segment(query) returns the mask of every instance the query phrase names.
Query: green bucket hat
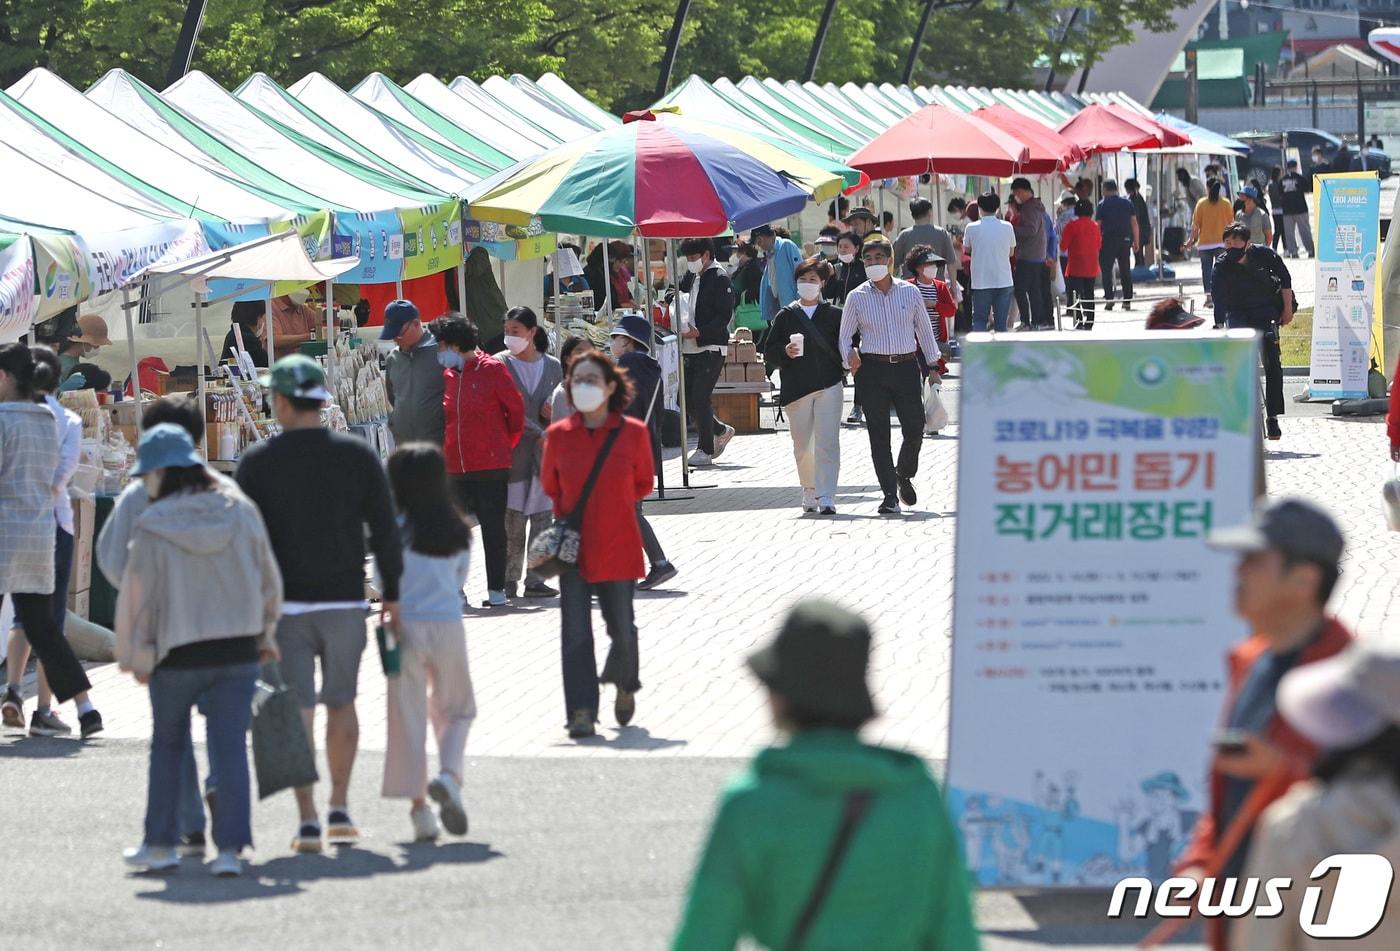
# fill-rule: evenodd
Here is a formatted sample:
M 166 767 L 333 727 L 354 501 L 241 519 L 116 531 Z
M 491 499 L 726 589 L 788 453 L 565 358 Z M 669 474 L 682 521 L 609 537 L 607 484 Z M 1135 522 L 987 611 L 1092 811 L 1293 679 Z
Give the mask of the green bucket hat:
M 284 396 L 309 400 L 328 401 L 334 398 L 326 388 L 324 372 L 317 362 L 303 355 L 293 354 L 277 360 L 272 366 L 268 375 L 260 378 L 261 384 Z
M 763 683 L 804 713 L 844 721 L 867 721 L 877 714 L 866 681 L 871 640 L 869 628 L 861 617 L 833 603 L 818 599 L 809 599 L 798 603 L 788 615 L 775 638 L 767 646 L 747 657 L 748 666 Z

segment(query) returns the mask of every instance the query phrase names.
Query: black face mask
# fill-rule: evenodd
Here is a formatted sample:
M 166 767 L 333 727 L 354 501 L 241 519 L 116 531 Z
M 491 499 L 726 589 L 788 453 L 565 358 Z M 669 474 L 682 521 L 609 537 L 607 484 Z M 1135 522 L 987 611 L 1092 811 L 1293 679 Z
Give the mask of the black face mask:
M 1225 256 L 1232 261 L 1237 261 L 1242 259 L 1247 249 L 1243 248 L 1225 248 Z

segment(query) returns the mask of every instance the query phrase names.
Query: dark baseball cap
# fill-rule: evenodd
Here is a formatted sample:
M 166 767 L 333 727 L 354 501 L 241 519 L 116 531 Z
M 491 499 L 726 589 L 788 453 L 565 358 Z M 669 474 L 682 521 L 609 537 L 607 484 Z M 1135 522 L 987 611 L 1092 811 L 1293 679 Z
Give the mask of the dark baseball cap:
M 420 318 L 419 309 L 410 301 L 401 299 L 392 301 L 385 307 L 383 328 L 380 339 L 386 341 L 396 339 L 402 332 L 406 325 Z
M 1284 499 L 1259 509 L 1249 524 L 1211 531 L 1206 543 L 1218 550 L 1245 553 L 1276 550 L 1291 560 L 1311 562 L 1326 567 L 1338 567 L 1346 543 L 1335 521 L 1323 510 L 1302 499 Z
M 864 218 L 874 222 L 878 222 L 878 218 L 873 211 L 863 206 L 859 206 L 850 211 L 844 221 L 849 222 L 858 218 Z

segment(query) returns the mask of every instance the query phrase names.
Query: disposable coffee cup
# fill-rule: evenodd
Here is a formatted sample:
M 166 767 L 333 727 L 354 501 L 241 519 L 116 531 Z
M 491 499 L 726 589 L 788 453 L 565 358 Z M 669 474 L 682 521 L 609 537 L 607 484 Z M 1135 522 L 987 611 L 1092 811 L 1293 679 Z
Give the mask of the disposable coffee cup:
M 805 335 L 802 333 L 795 333 L 790 335 L 790 344 L 796 347 L 798 357 L 803 356 L 805 351 Z

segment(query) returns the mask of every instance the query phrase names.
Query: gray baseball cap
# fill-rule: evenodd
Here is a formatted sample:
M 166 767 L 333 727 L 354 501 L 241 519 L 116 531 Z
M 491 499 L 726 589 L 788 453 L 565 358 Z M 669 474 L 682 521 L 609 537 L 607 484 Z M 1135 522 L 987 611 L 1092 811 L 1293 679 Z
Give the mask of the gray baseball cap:
M 1357 643 L 1333 657 L 1297 667 L 1285 676 L 1278 687 L 1277 701 L 1280 714 L 1305 737 L 1324 748 L 1343 749 L 1355 746 L 1374 738 L 1390 725 L 1400 723 L 1400 647 Z
M 1276 549 L 1291 560 L 1311 562 L 1328 567 L 1339 566 L 1345 543 L 1340 530 L 1336 523 L 1326 512 L 1309 502 L 1298 499 L 1284 499 L 1259 509 L 1250 523 L 1211 531 L 1206 543 L 1218 550 L 1244 553 Z

